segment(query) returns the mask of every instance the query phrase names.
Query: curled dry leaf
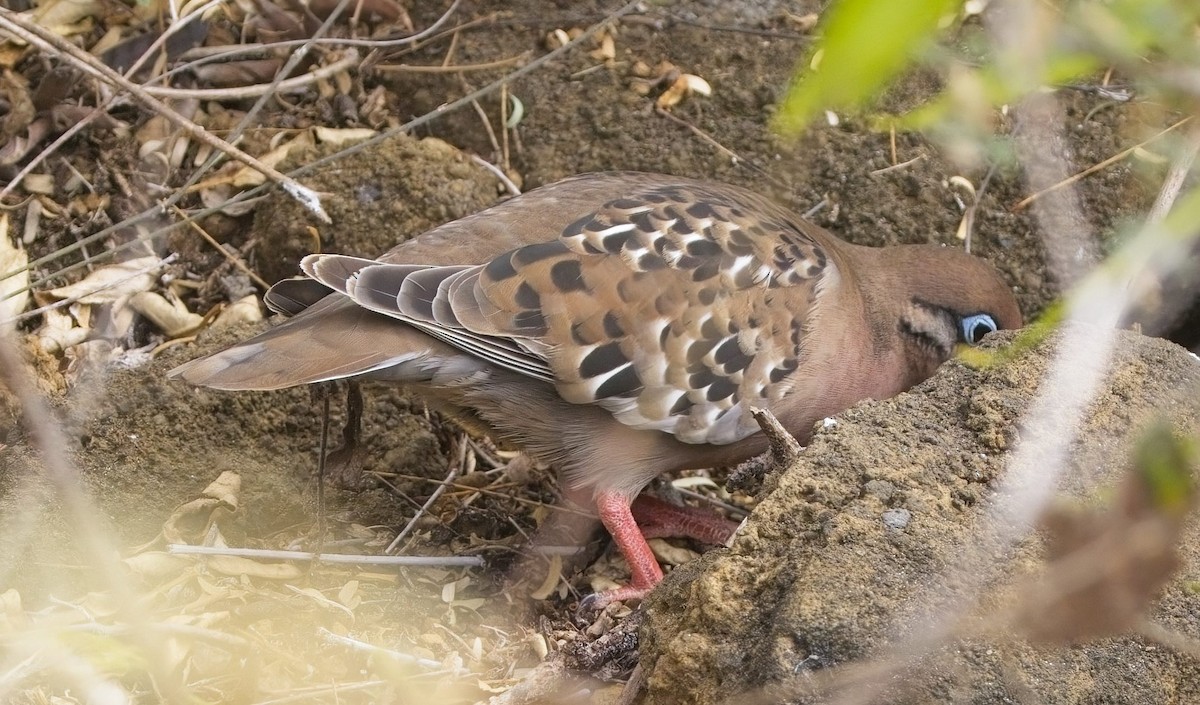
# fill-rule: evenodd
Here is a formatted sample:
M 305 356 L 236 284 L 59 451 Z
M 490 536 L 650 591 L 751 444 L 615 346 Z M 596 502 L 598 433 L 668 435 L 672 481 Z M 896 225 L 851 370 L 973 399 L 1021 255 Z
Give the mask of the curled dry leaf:
M 85 341 L 90 332 L 88 328 L 76 325 L 74 318 L 68 313 L 60 309 L 47 310 L 42 314 L 43 324 L 36 333 L 41 349 L 47 353 L 56 355 L 71 347 L 79 344 Z
M 0 277 L 6 277 L 0 280 L 0 326 L 9 326 L 12 319 L 23 311 L 29 300 L 28 285 L 29 281 L 27 252 L 9 239 L 9 217 L 7 212 L 0 212 Z M 0 334 L 5 332 L 0 328 Z
M 158 257 L 148 256 L 98 268 L 82 280 L 73 284 L 47 291 L 50 296 L 60 300 L 68 299 L 91 305 L 121 302 L 139 292 L 148 291 L 154 286 L 155 273 L 162 263 Z
M 358 142 L 371 138 L 378 134 L 376 130 L 365 128 L 332 128 L 320 126 L 315 126 L 313 130 L 318 142 L 335 146 L 341 146 Z
M 238 510 L 241 485 L 241 479 L 240 474 L 228 470 L 222 472 L 220 476 L 203 490 L 202 496 L 218 500 L 233 510 Z
M 195 561 L 183 556 L 179 556 L 160 551 L 147 551 L 124 559 L 123 562 L 130 571 L 138 577 L 149 582 L 158 582 L 178 575 L 189 565 Z
M 652 538 L 647 541 L 656 558 L 660 561 L 673 565 L 680 565 L 686 563 L 699 557 L 700 554 L 687 548 L 678 547 L 661 538 Z
M 263 58 L 261 59 L 248 59 L 197 66 L 192 71 L 199 83 L 204 86 L 212 88 L 227 88 L 242 87 L 271 82 L 285 61 L 279 58 Z
M 558 28 L 547 34 L 545 39 L 546 47 L 551 50 L 560 48 L 570 42 L 570 38 L 565 30 Z
M 819 21 L 819 15 L 815 13 L 809 13 L 801 15 L 785 12 L 784 16 L 799 32 L 808 32 L 815 28 Z
M 22 183 L 24 189 L 27 193 L 51 196 L 55 195 L 55 184 L 52 176 L 48 174 L 28 174 Z
M 710 85 L 704 78 L 691 74 L 680 74 L 664 92 L 656 99 L 656 106 L 661 109 L 668 109 L 680 103 L 684 98 L 693 93 L 704 96 L 709 96 L 713 92 Z
M 546 599 L 554 593 L 562 578 L 562 556 L 555 554 L 550 557 L 547 572 L 542 583 L 531 595 L 533 599 L 541 601 Z
M 82 22 L 88 18 L 102 16 L 105 5 L 97 0 L 50 0 L 39 4 L 32 12 L 29 19 L 44 28 L 62 36 L 67 36 L 92 28 Z
M 262 321 L 263 316 L 258 297 L 253 294 L 249 294 L 224 308 L 210 326 L 216 328 L 237 324 Z
M 15 589 L 11 588 L 0 594 L 0 634 L 6 633 L 19 628 L 25 628 L 29 626 L 29 617 L 23 608 L 20 593 Z
M 215 555 L 204 558 L 206 567 L 211 571 L 234 577 L 244 576 L 274 580 L 296 580 L 304 574 L 298 567 L 290 563 L 265 563 L 238 556 Z
M 312 134 L 306 131 L 298 134 L 291 139 L 278 145 L 266 154 L 258 158 L 260 162 L 273 168 L 277 167 L 289 154 L 293 149 L 310 147 L 314 145 L 314 140 Z M 257 186 L 265 182 L 266 177 L 257 169 L 247 166 L 241 166 L 229 181 L 234 186 L 242 188 Z
M 241 484 L 240 475 L 231 471 L 224 471 L 215 481 L 205 488 L 200 497 L 178 507 L 164 523 L 162 529 L 162 535 L 167 543 L 191 543 L 205 535 L 209 526 L 221 516 L 237 510 Z
M 198 330 L 203 322 L 203 317 L 188 310 L 185 304 L 173 295 L 169 298 L 153 292 L 139 292 L 130 297 L 129 306 L 144 317 L 169 338 L 173 339 L 191 334 Z
M 599 47 L 588 54 L 594 59 L 607 62 L 615 60 L 616 56 L 615 41 L 611 34 L 605 32 L 600 35 L 598 39 Z

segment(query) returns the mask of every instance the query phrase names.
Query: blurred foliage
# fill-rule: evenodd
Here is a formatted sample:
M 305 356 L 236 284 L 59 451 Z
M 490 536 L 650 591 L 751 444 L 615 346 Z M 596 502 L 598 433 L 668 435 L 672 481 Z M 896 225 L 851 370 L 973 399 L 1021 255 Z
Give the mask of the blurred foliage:
M 1136 452 L 1136 468 L 1140 479 L 1149 496 L 1151 504 L 1161 513 L 1171 518 L 1183 517 L 1195 503 L 1196 491 L 1194 473 L 1198 457 L 1196 438 L 1177 435 L 1169 425 L 1164 422 L 1150 427 L 1139 440 Z
M 1139 95 L 1149 95 L 1179 109 L 1191 109 L 1200 95 L 1200 44 L 1197 40 L 1200 4 L 1192 0 L 1075 0 L 1070 2 L 923 0 L 898 4 L 887 0 L 836 0 L 822 16 L 818 39 L 802 62 L 775 123 L 782 133 L 796 135 L 824 110 L 855 112 L 871 107 L 883 90 L 905 71 L 918 66 L 934 70 L 944 78 L 941 92 L 926 104 L 903 115 L 873 115 L 875 126 L 930 130 L 952 127 L 976 135 L 989 133 L 995 109 L 1018 101 L 1035 90 L 1101 78 L 1096 74 L 1110 68 Z M 982 44 L 965 39 L 982 26 L 994 40 Z M 1006 26 L 1037 28 L 1020 36 L 1005 36 Z M 1006 13 L 1022 15 L 1014 21 Z
M 861 115 L 874 130 L 917 130 L 939 145 L 945 156 L 964 170 L 1015 163 L 1015 141 L 1008 134 L 1007 109 L 1045 91 L 1067 87 L 1093 92 L 1110 102 L 1138 101 L 1158 138 L 1185 124 L 1200 108 L 1200 3 L 1195 0 L 915 0 L 906 4 L 884 0 L 833 0 L 818 23 L 818 38 L 800 64 L 774 125 L 784 135 L 795 136 L 826 110 Z M 1191 184 L 1179 195 L 1164 221 L 1150 222 L 1121 238 L 1105 237 L 1125 244 L 1076 291 L 1080 296 L 1101 286 L 1120 291 L 1149 272 L 1168 273 L 1188 260 L 1200 234 L 1200 189 Z M 883 110 L 881 98 L 898 78 L 914 70 L 941 78 L 937 88 L 922 104 L 891 112 Z M 1045 318 L 1017 338 L 1014 350 L 1004 353 L 970 350 L 959 355 L 967 364 L 981 366 L 1007 361 L 1044 338 L 1065 316 L 1061 307 L 1052 307 Z M 1191 125 L 1165 138 L 1163 151 L 1176 160 L 1194 150 L 1200 128 Z M 1164 131 L 1161 122 L 1175 123 Z

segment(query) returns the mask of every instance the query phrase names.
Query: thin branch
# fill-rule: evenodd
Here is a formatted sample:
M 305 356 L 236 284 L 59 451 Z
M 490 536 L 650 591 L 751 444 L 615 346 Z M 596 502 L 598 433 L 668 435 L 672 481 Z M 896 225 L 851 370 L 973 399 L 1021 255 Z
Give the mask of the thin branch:
M 46 51 L 56 52 L 81 70 L 111 86 L 126 92 L 148 109 L 161 115 L 194 138 L 258 171 L 265 177 L 277 183 L 295 199 L 325 222 L 331 222 L 322 208 L 317 193 L 214 135 L 148 93 L 142 88 L 91 55 L 50 31 L 28 21 L 22 16 L 7 9 L 0 9 L 0 26 L 25 41 Z
M 338 635 L 323 627 L 319 627 L 318 631 L 324 640 L 329 643 L 345 646 L 375 655 L 382 655 L 406 663 L 410 663 L 431 669 L 442 669 L 446 667 L 441 663 L 430 659 L 418 657 L 405 653 L 380 647 L 349 637 Z M 456 675 L 468 673 L 467 669 L 459 668 L 448 669 Z
M 642 0 L 631 0 L 619 8 L 611 12 L 566 44 L 495 80 L 483 87 L 458 99 L 396 127 L 330 155 L 308 163 L 290 172 L 292 177 L 301 176 L 339 159 L 372 148 L 398 134 L 404 134 L 499 90 L 501 86 L 530 74 L 573 50 L 610 24 L 637 8 Z M 158 216 L 162 206 L 156 205 L 77 241 L 55 252 L 32 261 L 24 268 L 0 275 L 0 281 L 44 265 L 81 248 Z M 260 196 L 268 189 L 270 185 L 264 184 L 235 195 L 223 203 L 199 209 L 191 213 L 191 219 L 199 219 Z M 112 256 L 128 249 L 138 242 L 154 242 L 182 224 L 174 223 L 145 234 L 140 240 L 123 243 L 105 251 L 102 256 Z M 10 293 L 8 297 L 14 296 L 38 286 L 49 279 L 44 278 L 33 282 L 24 288 Z M 165 205 L 176 203 L 193 180 L 168 199 Z M 79 265 L 71 265 L 57 273 L 70 271 Z
M 1184 148 L 1179 151 L 1173 161 L 1154 204 L 1148 212 L 1147 221 L 1153 223 L 1162 221 L 1170 211 L 1184 184 L 1194 164 L 1200 145 L 1200 129 L 1193 128 L 1188 134 Z
M 186 214 L 176 206 L 172 205 L 171 210 L 177 215 L 182 218 L 185 223 L 220 254 L 224 257 L 235 267 L 244 273 L 265 290 L 270 288 L 269 284 L 256 273 L 240 258 L 230 252 L 218 242 L 203 228 L 195 221 L 187 218 Z
M 484 567 L 485 560 L 478 556 L 404 556 L 319 553 L 299 551 L 190 545 L 186 544 L 168 544 L 167 549 L 168 553 L 176 555 L 230 556 L 257 559 L 298 561 L 337 564 L 408 567 Z
M 1035 201 L 1048 194 L 1075 183 L 1090 175 L 1124 159 L 1138 150 L 1191 121 L 1193 117 L 1189 116 L 1169 126 L 1158 133 L 1090 167 L 1039 191 L 1023 199 L 1011 207 L 1011 212 L 1019 212 Z
M 474 64 L 457 64 L 448 66 L 432 65 L 380 64 L 375 66 L 373 70 L 385 73 L 451 73 L 488 70 L 517 64 L 529 58 L 530 52 L 523 52 L 522 54 L 492 61 Z
M 436 501 L 451 485 L 461 471 L 466 460 L 466 456 L 469 445 L 464 441 L 460 440 L 458 457 L 451 467 L 445 478 L 418 511 L 387 547 L 385 553 L 390 554 L 397 550 L 400 544 L 415 527 L 419 518 L 425 514 Z
M 521 195 L 521 191 L 513 181 L 497 166 L 475 155 L 469 155 L 472 161 L 490 172 L 501 182 L 512 197 Z
M 271 94 L 301 92 L 317 81 L 328 78 L 358 65 L 361 60 L 357 52 L 351 49 L 343 58 L 305 74 L 273 83 L 266 83 L 220 89 L 183 89 L 164 87 L 143 87 L 146 93 L 156 97 L 168 99 L 188 99 L 220 101 L 249 99 Z

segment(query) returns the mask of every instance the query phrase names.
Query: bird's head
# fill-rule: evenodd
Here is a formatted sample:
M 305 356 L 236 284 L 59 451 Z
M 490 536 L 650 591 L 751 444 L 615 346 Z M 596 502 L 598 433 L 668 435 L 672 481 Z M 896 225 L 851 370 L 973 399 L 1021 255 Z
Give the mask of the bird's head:
M 955 248 L 925 245 L 912 245 L 878 249 L 875 254 L 882 259 L 880 270 L 888 272 L 886 285 L 887 307 L 894 313 L 887 325 L 895 325 L 913 367 L 912 372 L 922 379 L 948 359 L 959 345 L 976 346 L 988 334 L 997 330 L 1021 328 L 1022 317 L 1010 287 L 990 263 Z

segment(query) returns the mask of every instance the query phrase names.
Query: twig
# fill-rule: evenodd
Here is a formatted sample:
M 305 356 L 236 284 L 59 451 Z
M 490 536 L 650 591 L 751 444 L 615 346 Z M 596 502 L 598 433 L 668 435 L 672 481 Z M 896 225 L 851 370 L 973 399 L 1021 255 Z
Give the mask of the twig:
M 269 289 L 270 285 L 244 263 L 241 259 L 230 252 L 213 238 L 209 233 L 193 220 L 188 219 L 185 213 L 173 204 L 170 209 L 178 216 L 220 254 L 226 258 L 232 265 L 244 273 L 263 289 Z
M 484 559 L 478 556 L 404 556 L 319 553 L 300 551 L 188 545 L 189 544 L 168 544 L 167 549 L 168 553 L 176 555 L 207 555 L 230 556 L 259 559 L 301 561 L 312 561 L 324 563 L 408 567 L 483 567 L 485 563 Z
M 894 164 L 868 172 L 871 176 L 877 176 L 903 169 L 925 158 L 925 155 L 920 154 L 904 162 Z
M 529 58 L 530 52 L 524 52 L 521 54 L 492 61 L 474 64 L 456 64 L 447 66 L 439 65 L 378 64 L 372 70 L 387 73 L 451 73 L 488 70 L 517 64 Z
M 384 656 L 406 663 L 410 663 L 431 669 L 443 669 L 444 665 L 439 662 L 390 649 L 380 647 L 348 637 L 336 634 L 323 627 L 319 627 L 318 632 L 326 642 L 349 647 L 356 650 Z M 464 674 L 470 672 L 458 666 L 458 668 L 447 669 L 456 675 Z
M 187 99 L 219 101 L 240 100 L 271 94 L 301 92 L 312 84 L 359 65 L 361 59 L 357 52 L 350 48 L 343 58 L 305 74 L 273 83 L 266 83 L 220 89 L 184 89 L 165 87 L 142 87 L 147 94 L 155 97 L 167 99 Z
M 446 490 L 461 471 L 466 459 L 468 444 L 460 440 L 457 460 L 451 466 L 445 478 L 413 517 L 388 546 L 385 550 L 386 555 L 394 552 L 403 540 L 415 527 L 418 520 Z
M 162 116 L 199 141 L 254 169 L 276 183 L 295 199 L 325 222 L 331 222 L 321 206 L 317 193 L 209 132 L 148 93 L 142 88 L 91 55 L 50 31 L 28 21 L 22 16 L 7 9 L 0 9 L 0 26 L 25 41 L 46 50 L 58 53 L 73 63 L 76 67 L 110 85 L 125 91 L 147 108 Z
M 1011 207 L 1011 212 L 1018 212 L 1045 195 L 1077 182 L 1090 175 L 1126 158 L 1137 150 L 1155 141 L 1192 120 L 1190 116 L 1169 126 L 1153 136 L 1063 180 L 1041 190 L 1023 199 Z
M 490 489 L 458 484 L 453 482 L 449 485 L 453 489 L 479 493 L 513 501 L 518 503 L 532 505 L 538 507 L 543 507 L 549 510 L 575 514 L 581 516 L 594 517 L 594 514 L 575 508 L 542 502 L 515 495 L 510 495 Z M 436 479 L 401 473 L 383 473 L 373 470 L 372 475 L 387 477 L 397 477 L 408 480 L 436 483 L 443 482 Z
M 655 113 L 672 121 L 686 128 L 703 141 L 717 149 L 722 154 L 726 155 L 736 165 L 748 167 L 766 178 L 772 183 L 782 188 L 787 186 L 773 176 L 763 168 L 744 158 L 740 155 L 722 144 L 702 129 L 688 121 L 660 107 L 654 106 Z
M 308 163 L 292 171 L 291 176 L 301 176 L 338 159 L 372 148 L 398 134 L 406 133 L 494 92 L 504 85 L 531 73 L 579 46 L 611 23 L 635 9 L 642 0 L 630 0 L 563 46 L 557 48 L 504 76 L 469 94 L 367 140 L 357 143 L 335 153 Z M 0 275 L 0 281 L 51 262 L 56 258 L 108 237 L 119 230 L 124 230 L 158 216 L 162 207 L 157 205 L 120 222 L 104 228 L 65 247 L 31 262 L 24 268 Z M 202 218 L 234 205 L 259 197 L 269 187 L 265 184 L 240 193 L 220 204 L 200 209 L 192 213 L 192 219 Z M 124 243 L 104 252 L 106 257 L 128 250 L 136 242 L 157 240 L 181 224 L 174 223 L 148 233 L 139 240 Z M 198 170 L 184 187 L 167 199 L 167 204 L 175 204 L 182 196 L 184 190 L 195 182 L 203 171 Z M 40 281 L 9 294 L 17 295 L 41 283 Z M 242 122 L 252 119 L 253 112 L 248 112 Z
M 472 161 L 492 173 L 505 187 L 508 192 L 513 196 L 517 196 L 521 195 L 521 191 L 516 185 L 499 167 L 476 155 L 469 155 Z
M 396 683 L 392 680 L 378 679 L 351 683 L 347 683 L 339 681 L 332 685 L 289 689 L 285 695 L 267 700 L 255 700 L 253 705 L 286 705 L 297 702 L 312 700 L 319 702 L 338 702 L 338 697 L 343 694 L 374 688 L 389 687 L 394 687 Z
M 1200 129 L 1192 129 L 1188 135 L 1185 147 L 1176 154 L 1155 202 L 1147 214 L 1147 221 L 1153 223 L 1161 222 L 1169 212 L 1190 173 L 1200 147 Z
M 748 516 L 749 512 L 745 509 L 711 496 L 685 488 L 673 487 L 674 491 L 678 492 L 682 495 L 688 497 L 719 507 L 733 514 L 740 519 Z

